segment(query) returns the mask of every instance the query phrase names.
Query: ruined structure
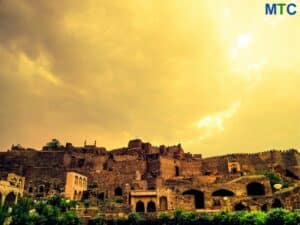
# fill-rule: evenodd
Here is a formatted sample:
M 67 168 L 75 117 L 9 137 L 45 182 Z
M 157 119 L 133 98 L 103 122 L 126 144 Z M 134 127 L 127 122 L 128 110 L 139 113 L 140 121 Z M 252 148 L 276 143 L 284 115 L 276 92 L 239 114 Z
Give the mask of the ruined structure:
M 17 175 L 13 173 L 9 173 L 6 180 L 0 180 L 0 205 L 7 204 L 13 204 L 17 202 L 17 200 L 23 196 L 24 186 L 25 182 L 25 178 Z
M 130 140 L 127 147 L 116 149 L 109 151 L 102 147 L 97 147 L 95 143 L 89 146 L 85 143 L 83 147 L 74 147 L 70 142 L 63 146 L 56 140 L 51 141 L 40 151 L 14 146 L 9 152 L 0 152 L 0 175 L 4 176 L 12 172 L 26 177 L 25 195 L 37 198 L 46 198 L 58 194 L 68 193 L 66 187 L 66 173 L 71 172 L 79 173 L 87 177 L 88 181 L 87 191 L 75 199 L 88 199 L 91 205 L 97 205 L 100 211 L 111 212 L 127 212 L 131 211 L 146 212 L 169 211 L 179 207 L 189 210 L 203 211 L 230 210 L 267 210 L 273 207 L 284 207 L 290 209 L 300 209 L 300 155 L 298 151 L 293 149 L 285 151 L 270 151 L 253 154 L 234 154 L 216 157 L 204 158 L 199 154 L 185 153 L 180 144 L 173 146 L 153 146 L 138 139 Z M 267 171 L 277 174 L 289 186 L 280 190 L 276 190 L 271 186 L 269 178 L 261 175 Z
M 81 200 L 84 192 L 85 191 L 87 190 L 87 177 L 82 175 L 78 173 L 72 172 L 67 172 L 66 178 L 65 191 L 65 197 L 71 200 Z

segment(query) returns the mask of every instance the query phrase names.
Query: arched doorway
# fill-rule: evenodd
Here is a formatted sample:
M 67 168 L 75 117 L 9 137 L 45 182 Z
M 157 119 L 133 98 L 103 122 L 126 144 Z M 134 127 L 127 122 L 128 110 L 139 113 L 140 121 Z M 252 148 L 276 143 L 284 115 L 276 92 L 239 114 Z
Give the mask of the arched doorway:
M 44 193 L 44 185 L 40 185 L 39 188 L 39 193 Z
M 276 198 L 275 198 L 272 204 L 272 208 L 284 208 L 282 203 L 280 199 Z
M 235 211 L 243 211 L 247 210 L 247 206 L 246 205 L 242 203 L 239 203 L 235 205 L 234 208 Z
M 102 193 L 98 193 L 97 196 L 98 200 L 100 201 L 104 201 L 105 196 L 104 192 L 100 192 Z
M 115 196 L 122 196 L 123 192 L 121 187 L 117 187 L 114 192 L 115 192 Z
M 160 210 L 164 211 L 168 209 L 167 200 L 168 199 L 164 196 L 160 197 Z
M 155 212 L 156 211 L 156 207 L 154 202 L 153 201 L 149 201 L 151 202 L 148 202 L 147 207 L 147 212 Z
M 224 197 L 228 196 L 226 197 L 230 197 L 234 196 L 234 193 L 233 192 L 226 189 L 221 189 L 214 191 L 212 194 L 212 196 Z
M 265 195 L 265 190 L 264 185 L 263 185 L 260 183 L 256 182 L 252 182 L 247 185 L 247 194 L 250 196 L 254 196 Z
M 145 211 L 144 203 L 142 201 L 138 201 L 136 204 L 136 212 L 140 213 L 144 213 Z
M 269 205 L 265 204 L 263 206 L 262 204 L 261 210 L 264 212 L 268 211 L 268 206 Z
M 5 204 L 9 205 L 13 205 L 15 203 L 16 199 L 16 195 L 12 192 L 11 192 L 6 196 L 5 200 Z
M 195 209 L 201 209 L 205 208 L 204 195 L 204 193 L 200 191 L 192 189 L 191 189 L 189 190 L 188 190 L 184 192 L 183 191 L 183 195 L 193 195 L 194 197 L 195 205 Z

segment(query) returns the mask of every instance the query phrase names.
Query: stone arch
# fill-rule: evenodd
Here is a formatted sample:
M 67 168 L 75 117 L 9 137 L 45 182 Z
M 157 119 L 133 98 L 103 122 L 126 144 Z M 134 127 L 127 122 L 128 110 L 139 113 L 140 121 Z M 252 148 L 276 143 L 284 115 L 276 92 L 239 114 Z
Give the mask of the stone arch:
M 163 196 L 161 197 L 160 198 L 160 210 L 164 211 L 168 210 L 168 204 L 167 197 Z
M 123 191 L 121 187 L 117 187 L 114 192 L 115 194 L 115 196 L 122 196 L 123 195 Z
M 247 195 L 252 196 L 266 195 L 265 194 L 265 188 L 263 184 L 256 182 L 252 182 L 247 185 Z
M 225 189 L 219 189 L 215 191 L 212 193 L 212 196 L 224 197 L 228 196 L 226 197 L 230 197 L 234 196 L 234 193 L 232 191 Z
M 204 193 L 201 191 L 193 189 L 189 189 L 191 190 L 188 190 L 182 193 L 184 195 L 192 195 L 194 196 L 195 206 L 196 209 L 201 209 L 205 208 Z
M 10 205 L 14 204 L 16 201 L 16 194 L 14 192 L 10 192 L 6 197 L 5 200 L 5 204 Z
M 283 204 L 281 200 L 277 198 L 276 197 L 273 201 L 272 206 L 270 207 L 275 208 L 284 208 Z
M 153 201 L 149 201 L 147 205 L 147 212 L 155 212 L 156 210 L 156 206 L 154 202 Z
M 248 210 L 248 209 L 247 205 L 241 202 L 239 204 L 238 202 L 235 206 L 234 204 L 234 210 L 237 211 L 243 211 Z
M 145 207 L 143 202 L 142 201 L 138 201 L 136 204 L 136 212 L 143 213 L 145 212 Z

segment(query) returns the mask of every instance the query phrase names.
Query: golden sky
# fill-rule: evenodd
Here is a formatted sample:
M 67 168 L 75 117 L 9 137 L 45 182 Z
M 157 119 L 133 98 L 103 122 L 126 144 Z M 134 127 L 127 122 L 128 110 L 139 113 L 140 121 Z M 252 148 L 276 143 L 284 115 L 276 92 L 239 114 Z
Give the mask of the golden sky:
M 0 0 L 0 149 L 6 150 L 13 144 L 19 143 L 24 146 L 39 148 L 54 136 L 63 143 L 70 142 L 76 145 L 82 145 L 85 139 L 91 143 L 96 139 L 98 144 L 110 148 L 125 146 L 130 139 L 139 137 L 154 144 L 174 144 L 181 143 L 186 151 L 201 153 L 205 156 L 218 155 L 233 152 L 254 152 L 271 149 L 300 148 L 300 141 L 300 43 L 299 16 L 264 16 L 264 0 L 118 0 L 114 1 L 102 0 Z

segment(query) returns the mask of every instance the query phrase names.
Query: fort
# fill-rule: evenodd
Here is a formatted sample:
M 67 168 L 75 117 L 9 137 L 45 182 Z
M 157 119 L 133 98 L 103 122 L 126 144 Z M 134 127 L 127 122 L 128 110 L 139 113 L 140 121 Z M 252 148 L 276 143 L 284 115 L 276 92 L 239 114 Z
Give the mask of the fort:
M 206 158 L 202 158 L 201 154 L 186 153 L 180 144 L 172 146 L 154 146 L 139 139 L 130 140 L 127 147 L 109 150 L 103 147 L 97 147 L 96 142 L 90 146 L 85 142 L 83 147 L 76 147 L 69 143 L 62 146 L 58 140 L 54 139 L 40 150 L 36 150 L 16 145 L 6 152 L 0 152 L 0 176 L 3 180 L 12 173 L 25 178 L 24 196 L 29 196 L 35 199 L 45 199 L 55 195 L 70 196 L 71 199 L 86 201 L 98 211 L 106 214 L 135 212 L 144 213 L 150 213 L 175 210 L 177 208 L 193 211 L 205 211 L 264 210 L 276 207 L 283 207 L 291 210 L 300 208 L 300 153 L 294 149 L 283 151 L 274 150 L 251 154 L 235 154 Z M 76 179 L 82 179 L 85 189 L 77 187 Z M 274 184 L 271 177 L 265 174 L 270 174 L 280 179 Z M 68 178 L 76 190 L 76 194 L 69 187 Z

